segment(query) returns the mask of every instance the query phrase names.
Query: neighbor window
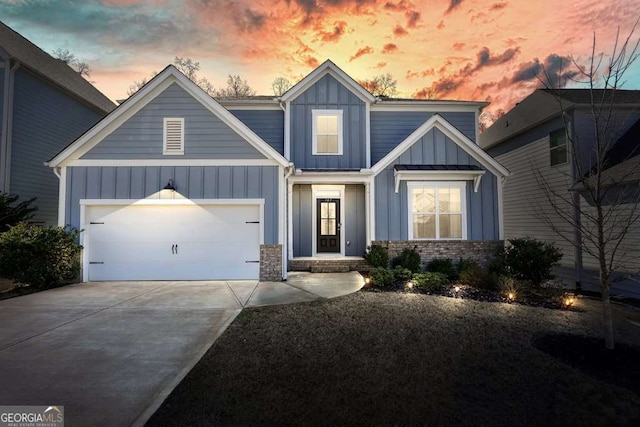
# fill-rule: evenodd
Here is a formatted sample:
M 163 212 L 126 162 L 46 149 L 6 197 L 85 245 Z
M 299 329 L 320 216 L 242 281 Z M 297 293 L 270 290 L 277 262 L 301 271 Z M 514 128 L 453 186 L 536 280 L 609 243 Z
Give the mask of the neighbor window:
M 342 142 L 343 138 L 342 131 L 342 110 L 313 110 L 312 114 L 313 126 L 312 130 L 313 140 L 313 155 L 338 155 L 342 154 Z
M 184 118 L 164 118 L 163 125 L 164 123 L 163 136 L 163 155 L 184 155 Z
M 465 212 L 466 188 L 464 182 L 407 182 L 408 194 L 409 231 L 408 233 L 409 239 L 466 239 Z
M 567 163 L 568 155 L 567 146 L 567 142 L 566 133 L 564 129 L 559 129 L 550 133 L 550 165 L 553 166 L 559 165 Z

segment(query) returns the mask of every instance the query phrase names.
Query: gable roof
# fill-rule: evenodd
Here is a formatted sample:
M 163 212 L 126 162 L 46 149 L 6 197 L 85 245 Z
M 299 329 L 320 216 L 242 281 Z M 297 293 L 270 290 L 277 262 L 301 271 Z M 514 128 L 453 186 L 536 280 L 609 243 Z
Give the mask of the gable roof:
M 106 113 L 110 112 L 116 107 L 114 103 L 64 62 L 54 58 L 42 50 L 25 38 L 0 21 L 0 49 L 4 50 L 11 58 L 65 90 L 71 93 L 85 102 Z
M 488 170 L 497 176 L 505 177 L 510 175 L 509 171 L 440 115 L 436 113 L 424 123 L 371 168 L 374 176 L 386 168 L 432 129 L 436 128 L 439 130 Z
M 295 85 L 282 95 L 281 100 L 286 102 L 296 98 L 324 76 L 329 74 L 350 90 L 364 102 L 372 103 L 377 99 L 372 95 L 353 79 L 343 71 L 330 60 L 327 60 L 319 66 Z
M 172 65 L 168 66 L 106 117 L 74 141 L 49 161 L 45 164 L 51 167 L 57 167 L 79 158 L 94 147 L 108 135 L 145 106 L 172 84 L 177 84 L 250 144 L 266 157 L 274 160 L 282 166 L 288 166 L 289 162 L 280 154 L 226 109 L 205 92 L 196 84 L 185 76 Z

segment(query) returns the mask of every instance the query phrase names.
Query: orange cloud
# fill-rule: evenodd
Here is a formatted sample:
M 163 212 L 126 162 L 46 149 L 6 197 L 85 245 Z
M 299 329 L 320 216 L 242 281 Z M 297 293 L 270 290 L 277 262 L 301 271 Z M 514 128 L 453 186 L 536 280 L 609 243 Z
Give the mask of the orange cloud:
M 366 47 L 358 49 L 358 50 L 354 55 L 350 57 L 349 62 L 351 62 L 358 58 L 359 58 L 365 55 L 372 54 L 374 51 L 372 47 L 368 46 L 366 46 Z
M 394 43 L 388 43 L 383 46 L 382 53 L 385 54 L 396 52 L 398 50 L 398 46 Z
M 393 29 L 393 33 L 394 35 L 399 37 L 404 36 L 409 34 L 401 25 L 397 24 Z

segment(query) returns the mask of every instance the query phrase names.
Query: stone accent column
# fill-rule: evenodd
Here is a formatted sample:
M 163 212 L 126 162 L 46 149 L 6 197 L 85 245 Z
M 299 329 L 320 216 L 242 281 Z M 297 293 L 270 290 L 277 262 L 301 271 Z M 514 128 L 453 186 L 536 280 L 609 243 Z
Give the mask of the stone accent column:
M 282 281 L 282 251 L 283 249 L 282 245 L 260 245 L 260 274 L 259 281 Z

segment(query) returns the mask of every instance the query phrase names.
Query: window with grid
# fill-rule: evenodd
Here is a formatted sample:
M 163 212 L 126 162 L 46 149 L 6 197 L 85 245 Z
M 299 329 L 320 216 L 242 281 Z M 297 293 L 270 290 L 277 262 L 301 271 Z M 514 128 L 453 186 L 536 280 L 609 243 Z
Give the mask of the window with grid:
M 559 129 L 550 133 L 550 165 L 553 166 L 564 164 L 566 164 L 568 160 L 567 142 L 566 133 L 564 129 Z
M 338 155 L 342 154 L 342 110 L 313 110 L 312 114 L 313 122 L 313 155 Z
M 441 183 L 416 182 L 408 183 L 409 239 L 466 239 L 465 198 L 466 192 L 464 183 Z

